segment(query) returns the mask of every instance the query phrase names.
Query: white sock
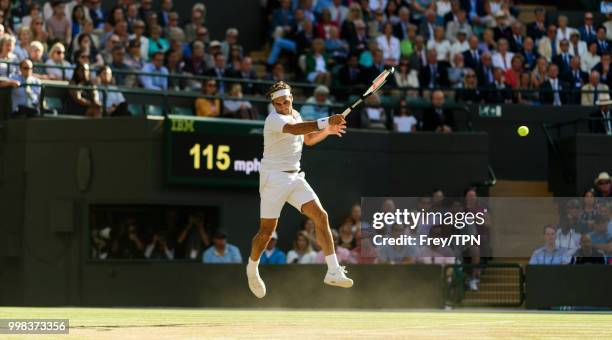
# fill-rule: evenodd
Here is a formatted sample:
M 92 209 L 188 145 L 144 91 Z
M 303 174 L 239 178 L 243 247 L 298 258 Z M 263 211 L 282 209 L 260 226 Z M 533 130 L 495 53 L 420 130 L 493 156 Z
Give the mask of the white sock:
M 324 257 L 328 267 L 328 271 L 334 270 L 340 266 L 338 262 L 338 260 L 335 253 L 334 253 Z
M 258 268 L 259 260 L 255 261 L 253 261 L 249 256 L 247 267 L 247 272 L 249 272 L 249 274 L 253 274 L 258 273 Z

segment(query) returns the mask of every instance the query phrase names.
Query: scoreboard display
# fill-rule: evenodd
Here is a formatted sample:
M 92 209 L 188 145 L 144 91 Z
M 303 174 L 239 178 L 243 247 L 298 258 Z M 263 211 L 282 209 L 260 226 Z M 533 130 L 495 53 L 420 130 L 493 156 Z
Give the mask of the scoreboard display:
M 167 181 L 172 184 L 196 184 L 227 187 L 257 187 L 259 182 L 259 172 L 263 150 L 263 122 L 229 119 L 168 115 L 165 124 L 165 157 Z

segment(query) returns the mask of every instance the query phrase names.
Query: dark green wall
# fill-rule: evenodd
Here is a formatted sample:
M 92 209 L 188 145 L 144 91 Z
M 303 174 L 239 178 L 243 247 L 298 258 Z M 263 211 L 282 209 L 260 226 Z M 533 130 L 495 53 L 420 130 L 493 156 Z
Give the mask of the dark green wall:
M 90 204 L 161 204 L 220 207 L 220 225 L 228 231 L 230 241 L 240 247 L 245 255 L 258 224 L 259 200 L 257 189 L 215 189 L 200 187 L 168 186 L 164 182 L 162 142 L 163 121 L 155 119 L 118 118 L 101 120 L 81 119 L 37 119 L 8 121 L 0 147 L 2 164 L 0 194 L 5 204 L 1 205 L 0 239 L 4 245 L 0 254 L 0 304 L 56 305 L 79 304 L 86 300 L 84 283 L 92 272 L 84 266 L 88 253 L 88 213 Z M 366 195 L 418 195 L 436 186 L 447 188 L 452 194 L 461 191 L 466 185 L 486 179 L 487 149 L 487 134 L 470 134 L 438 135 L 431 134 L 397 135 L 384 132 L 351 132 L 341 140 L 330 140 L 304 153 L 304 163 L 307 176 L 333 218 L 333 226 L 349 212 L 350 205 Z M 281 218 L 279 233 L 282 247 L 288 247 L 301 221 L 299 214 L 289 206 Z

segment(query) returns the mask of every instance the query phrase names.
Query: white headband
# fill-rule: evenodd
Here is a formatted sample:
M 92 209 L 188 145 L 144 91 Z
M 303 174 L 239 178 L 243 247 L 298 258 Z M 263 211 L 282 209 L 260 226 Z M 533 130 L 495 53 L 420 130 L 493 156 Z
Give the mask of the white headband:
M 291 93 L 290 89 L 282 89 L 277 91 L 276 91 L 271 94 L 271 99 L 273 100 L 280 97 L 285 96 L 290 96 L 291 94 Z

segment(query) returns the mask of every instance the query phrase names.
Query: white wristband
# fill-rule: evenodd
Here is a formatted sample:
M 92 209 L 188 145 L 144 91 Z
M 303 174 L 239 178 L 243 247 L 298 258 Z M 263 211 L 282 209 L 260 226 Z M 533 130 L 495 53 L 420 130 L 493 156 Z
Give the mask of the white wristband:
M 327 128 L 329 125 L 329 117 L 327 117 L 323 118 L 317 119 L 317 126 L 319 130 L 321 130 Z

